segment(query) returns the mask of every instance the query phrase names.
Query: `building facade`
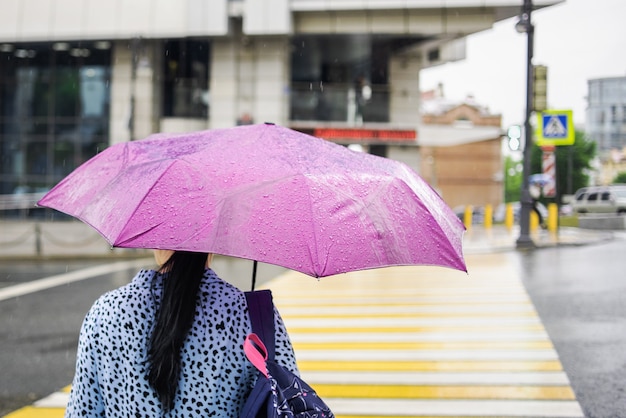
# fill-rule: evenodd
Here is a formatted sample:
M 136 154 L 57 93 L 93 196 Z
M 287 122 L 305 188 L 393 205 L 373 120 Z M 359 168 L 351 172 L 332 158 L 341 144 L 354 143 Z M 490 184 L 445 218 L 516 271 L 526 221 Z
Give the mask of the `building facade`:
M 462 102 L 448 102 L 439 94 L 423 101 L 423 107 L 421 131 L 427 139 L 423 140 L 420 149 L 421 160 L 420 175 L 437 190 L 449 206 L 453 208 L 466 205 L 481 207 L 489 204 L 494 208 L 503 203 L 504 196 L 501 115 L 492 113 L 485 107 L 480 105 L 471 96 Z
M 586 114 L 586 135 L 597 143 L 598 154 L 600 158 L 597 174 L 593 178 L 592 183 L 602 185 L 611 184 L 620 173 L 626 172 L 626 77 L 612 77 L 588 80 L 588 93 L 587 98 L 588 104 Z
M 495 22 L 520 14 L 521 0 L 482 1 L 358 0 L 115 0 L 107 3 L 90 0 L 3 0 L 0 21 L 0 194 L 45 191 L 94 154 L 114 143 L 138 139 L 156 132 L 175 132 L 231 126 L 244 123 L 269 121 L 303 130 L 326 133 L 337 143 L 360 143 L 372 152 L 405 161 L 419 171 L 419 156 L 405 149 L 419 146 L 421 136 L 419 114 L 419 72 L 423 68 L 465 58 L 464 36 L 490 28 Z M 548 6 L 559 1 L 535 0 L 536 7 Z
M 599 152 L 603 160 L 609 160 L 612 150 L 621 150 L 626 147 L 626 77 L 613 77 L 588 80 L 588 105 L 586 113 L 586 134 L 593 140 L 597 142 Z

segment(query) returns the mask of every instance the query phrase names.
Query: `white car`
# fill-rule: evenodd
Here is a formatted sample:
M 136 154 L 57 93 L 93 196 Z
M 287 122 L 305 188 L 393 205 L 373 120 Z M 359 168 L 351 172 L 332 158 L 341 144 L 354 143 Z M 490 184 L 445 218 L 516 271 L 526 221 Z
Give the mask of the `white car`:
M 607 213 L 626 214 L 626 184 L 618 184 L 620 185 L 596 186 L 581 188 L 576 192 L 572 201 L 572 207 L 574 212 L 579 214 L 592 213 Z

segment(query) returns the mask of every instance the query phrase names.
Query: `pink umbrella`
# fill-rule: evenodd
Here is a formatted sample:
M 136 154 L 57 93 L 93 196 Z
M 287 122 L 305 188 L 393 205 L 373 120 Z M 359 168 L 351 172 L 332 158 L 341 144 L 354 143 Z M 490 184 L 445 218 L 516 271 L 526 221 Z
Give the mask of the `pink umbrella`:
M 438 265 L 466 271 L 462 250 L 463 224 L 434 190 L 407 166 L 399 162 L 362 153 L 287 128 L 269 124 L 260 124 L 180 134 L 157 134 L 142 140 L 113 145 L 85 163 L 64 179 L 37 203 L 41 206 L 50 207 L 78 218 L 95 228 L 115 247 L 183 250 L 222 254 L 278 265 L 316 277 L 322 277 L 350 271 L 398 265 Z

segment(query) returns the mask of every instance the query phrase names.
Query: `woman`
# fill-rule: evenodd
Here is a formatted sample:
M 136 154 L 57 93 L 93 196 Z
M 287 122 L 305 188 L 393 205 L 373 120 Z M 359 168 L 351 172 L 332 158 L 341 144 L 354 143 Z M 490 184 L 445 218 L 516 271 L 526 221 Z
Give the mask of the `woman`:
M 204 416 L 237 417 L 254 383 L 256 371 L 245 357 L 242 344 L 251 327 L 244 293 L 222 280 L 209 268 L 211 254 L 155 250 L 155 258 L 160 267 L 158 271 L 141 270 L 129 284 L 105 294 L 96 301 L 85 318 L 80 334 L 75 375 L 65 417 L 163 417 L 189 417 Z M 297 373 L 293 350 L 280 315 L 275 310 L 276 348 L 276 361 Z

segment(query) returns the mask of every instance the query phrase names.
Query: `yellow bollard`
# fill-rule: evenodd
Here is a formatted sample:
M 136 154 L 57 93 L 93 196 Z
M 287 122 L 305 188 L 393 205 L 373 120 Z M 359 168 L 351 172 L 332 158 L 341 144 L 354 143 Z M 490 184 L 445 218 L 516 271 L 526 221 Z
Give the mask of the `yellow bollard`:
M 549 231 L 553 232 L 557 231 L 558 225 L 558 205 L 555 203 L 550 203 L 548 206 L 548 214 L 547 227 Z
M 535 231 L 538 228 L 539 224 L 539 218 L 537 214 L 534 210 L 531 210 L 530 213 L 530 223 L 529 227 L 531 231 Z
M 484 218 L 483 222 L 486 229 L 490 229 L 492 227 L 493 221 L 493 210 L 492 205 L 488 204 L 485 207 L 484 214 Z
M 464 223 L 465 227 L 469 230 L 471 228 L 472 224 L 472 218 L 473 208 L 470 204 L 465 207 L 464 216 Z
M 512 228 L 514 224 L 514 213 L 513 206 L 511 203 L 507 203 L 505 207 L 506 211 L 505 212 L 505 224 L 507 228 L 508 229 L 512 229 Z

